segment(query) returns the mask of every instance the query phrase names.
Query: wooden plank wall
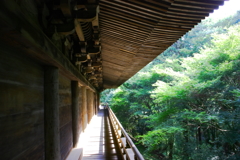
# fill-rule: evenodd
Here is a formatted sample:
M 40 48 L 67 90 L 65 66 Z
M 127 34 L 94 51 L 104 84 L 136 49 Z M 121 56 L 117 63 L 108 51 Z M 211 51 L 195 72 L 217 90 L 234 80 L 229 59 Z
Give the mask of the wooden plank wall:
M 1 159 L 9 160 L 12 159 L 17 159 L 21 160 L 26 159 L 30 159 L 32 160 L 37 159 L 39 160 L 44 159 L 44 99 L 44 90 L 43 86 L 44 80 L 44 69 L 39 65 L 31 59 L 23 56 L 23 54 L 19 51 L 7 46 L 0 43 L 0 105 L 1 103 L 0 112 L 0 153 Z
M 72 118 L 71 99 L 71 81 L 63 76 L 61 74 L 59 77 L 59 108 L 60 128 L 60 143 L 61 159 L 64 160 L 67 156 L 71 149 L 73 145 L 72 134 Z
M 36 159 L 41 160 L 45 159 L 45 151 L 44 143 L 45 145 L 44 132 L 44 65 L 27 56 L 19 51 L 0 42 L 0 105 L 1 103 L 0 112 L 0 159 L 14 159 L 18 160 L 27 159 L 35 160 Z M 72 117 L 71 80 L 59 73 L 59 112 L 60 134 L 60 146 L 61 158 L 62 160 L 67 157 L 73 146 Z M 82 121 L 83 122 L 82 116 L 83 118 L 82 96 L 80 91 L 79 100 L 79 134 L 83 131 Z

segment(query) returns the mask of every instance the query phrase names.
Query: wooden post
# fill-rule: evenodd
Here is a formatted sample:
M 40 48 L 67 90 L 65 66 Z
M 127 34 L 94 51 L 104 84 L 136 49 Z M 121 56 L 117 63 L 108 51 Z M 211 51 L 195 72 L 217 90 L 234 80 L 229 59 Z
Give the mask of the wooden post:
M 97 114 L 99 110 L 100 100 L 100 95 L 98 91 L 96 94 L 96 114 Z
M 88 89 L 87 92 L 87 108 L 88 112 L 87 110 L 88 116 L 88 123 L 90 123 L 92 116 L 92 99 L 93 95 L 92 97 L 92 91 Z
M 72 81 L 71 84 L 72 100 L 72 124 L 73 140 L 73 147 L 75 147 L 78 141 L 79 135 L 79 92 L 78 81 Z
M 99 104 L 99 101 L 100 95 L 97 91 L 96 96 L 96 115 L 98 113 L 99 109 L 100 102 Z
M 84 131 L 87 125 L 88 121 L 87 106 L 87 101 L 86 90 L 86 86 L 82 86 L 81 88 L 82 100 L 82 113 L 83 111 L 82 116 L 82 123 L 83 131 Z
M 93 93 L 93 100 L 92 105 L 93 109 L 92 114 L 95 115 L 96 111 L 96 95 L 93 91 L 92 95 Z
M 54 67 L 48 67 L 45 69 L 44 82 L 44 114 L 45 144 L 45 160 L 57 160 L 61 159 L 60 148 L 60 141 L 59 120 L 59 92 L 59 85 L 58 68 Z
M 78 119 L 79 117 L 78 122 L 78 127 L 79 131 L 78 131 L 80 135 L 83 130 L 83 125 L 82 124 L 83 118 L 83 114 L 82 99 L 82 91 L 81 93 L 82 89 L 81 91 L 82 86 L 79 86 L 79 94 L 78 99 L 79 97 L 78 103 L 79 101 L 78 105 L 79 109 L 79 114 Z

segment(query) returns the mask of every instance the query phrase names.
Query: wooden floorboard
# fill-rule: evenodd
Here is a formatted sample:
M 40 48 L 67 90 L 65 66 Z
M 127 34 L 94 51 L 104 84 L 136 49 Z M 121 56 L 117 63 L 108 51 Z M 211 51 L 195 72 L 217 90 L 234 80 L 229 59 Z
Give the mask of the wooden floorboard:
M 83 151 L 83 155 L 82 160 L 121 160 L 121 154 L 119 150 L 116 146 L 116 141 L 113 137 L 112 131 L 111 128 L 108 117 L 107 110 L 101 109 L 99 112 L 97 116 L 94 116 L 90 123 L 88 127 L 91 127 L 85 132 L 88 136 L 88 138 L 87 142 L 84 146 Z

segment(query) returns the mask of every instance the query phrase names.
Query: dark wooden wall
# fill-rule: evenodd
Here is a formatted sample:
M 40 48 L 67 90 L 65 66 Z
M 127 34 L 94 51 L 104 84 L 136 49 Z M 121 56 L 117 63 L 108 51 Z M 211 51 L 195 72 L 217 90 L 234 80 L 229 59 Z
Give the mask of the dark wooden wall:
M 25 159 L 34 160 L 38 160 L 45 159 L 45 153 L 44 124 L 44 65 L 27 56 L 19 51 L 0 43 L 0 122 L 0 159 L 8 160 L 9 159 L 17 159 L 21 160 Z M 59 73 L 59 118 L 60 140 L 60 151 L 62 160 L 66 158 L 70 152 L 73 146 L 72 117 L 72 101 L 71 80 Z M 82 125 L 82 96 L 80 91 L 79 99 L 79 111 L 78 124 L 79 133 L 81 133 L 83 128 Z M 81 86 L 78 86 L 80 90 Z
M 41 66 L 31 59 L 24 56 L 19 51 L 5 45 L 0 44 L 0 114 L 0 153 L 1 159 L 7 160 L 12 159 L 27 160 L 25 159 L 33 160 L 40 159 L 44 159 L 44 98 L 44 90 L 43 86 L 44 70 Z
M 76 138 L 77 133 L 81 133 L 84 128 L 82 125 L 84 115 L 82 106 L 84 97 L 86 102 L 86 96 L 79 95 L 77 104 L 79 104 L 78 123 L 73 123 L 72 111 L 74 114 L 72 99 L 72 90 L 71 85 L 72 81 L 78 82 L 80 90 L 84 86 L 92 91 L 96 91 L 86 79 L 66 57 L 61 52 L 61 48 L 56 48 L 56 44 L 54 40 L 50 41 L 45 34 L 41 32 L 41 28 L 38 23 L 38 10 L 37 5 L 39 1 L 30 0 L 32 1 L 2 1 L 1 5 L 0 24 L 1 31 L 0 44 L 0 159 L 7 160 L 13 159 L 16 160 L 40 160 L 47 159 L 54 160 L 51 158 L 47 158 L 48 152 L 53 153 L 52 150 L 56 151 L 57 159 L 65 159 L 70 152 L 73 146 L 73 134 Z M 57 103 L 54 106 L 54 112 L 46 105 L 54 102 L 46 99 L 51 96 L 47 96 L 48 91 L 46 88 L 50 89 L 55 88 L 53 96 Z M 56 72 L 54 72 L 55 77 L 47 76 L 49 68 L 56 68 Z M 49 117 L 53 113 L 52 120 L 54 127 L 47 127 Z M 73 133 L 74 124 L 76 124 L 78 132 Z M 51 140 L 56 140 L 59 143 L 52 143 Z M 54 82 L 53 87 L 45 87 L 50 85 Z M 54 131 L 60 134 L 50 134 Z M 53 118 L 59 116 L 59 123 L 57 122 L 58 118 Z M 54 81 L 48 81 L 51 77 Z M 51 150 L 47 146 L 52 146 Z M 59 101 L 57 98 L 59 94 Z
M 44 78 L 46 66 L 45 62 L 40 61 L 36 58 L 20 50 L 16 47 L 12 47 L 10 44 L 0 41 L 0 119 L 0 159 L 8 160 L 12 159 L 19 160 L 41 160 L 45 159 L 45 143 L 46 139 L 44 137 L 45 132 L 44 129 L 44 89 Z M 62 160 L 66 158 L 70 152 L 73 146 L 73 141 L 72 104 L 72 95 L 71 84 L 72 80 L 63 75 L 61 71 L 59 71 L 59 108 L 60 150 L 61 158 Z M 79 106 L 78 129 L 80 134 L 84 130 L 83 123 L 87 125 L 87 115 L 89 109 L 89 121 L 94 114 L 93 104 L 94 96 L 93 92 L 88 89 L 89 98 L 85 92 L 85 96 L 82 95 L 82 88 L 88 88 L 85 86 L 81 87 L 79 82 L 79 91 L 78 102 Z M 85 111 L 83 106 L 85 102 Z M 89 105 L 86 104 L 88 100 Z M 84 116 L 86 120 L 83 119 Z
M 72 118 L 71 99 L 71 81 L 63 76 L 61 74 L 59 77 L 59 108 L 60 128 L 60 144 L 61 158 L 62 160 L 66 158 L 71 149 L 73 144 L 72 135 Z

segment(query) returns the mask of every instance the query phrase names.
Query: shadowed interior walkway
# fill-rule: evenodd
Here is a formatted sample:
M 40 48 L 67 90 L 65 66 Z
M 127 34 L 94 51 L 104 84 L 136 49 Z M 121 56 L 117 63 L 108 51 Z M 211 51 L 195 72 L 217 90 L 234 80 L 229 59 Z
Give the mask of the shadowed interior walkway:
M 122 159 L 121 154 L 119 148 L 114 146 L 118 146 L 117 141 L 113 136 L 112 130 L 111 126 L 109 122 L 108 114 L 107 110 L 101 109 L 98 114 L 98 115 L 93 117 L 90 123 L 86 132 L 88 139 L 87 139 L 83 149 L 83 160 L 120 160 Z

